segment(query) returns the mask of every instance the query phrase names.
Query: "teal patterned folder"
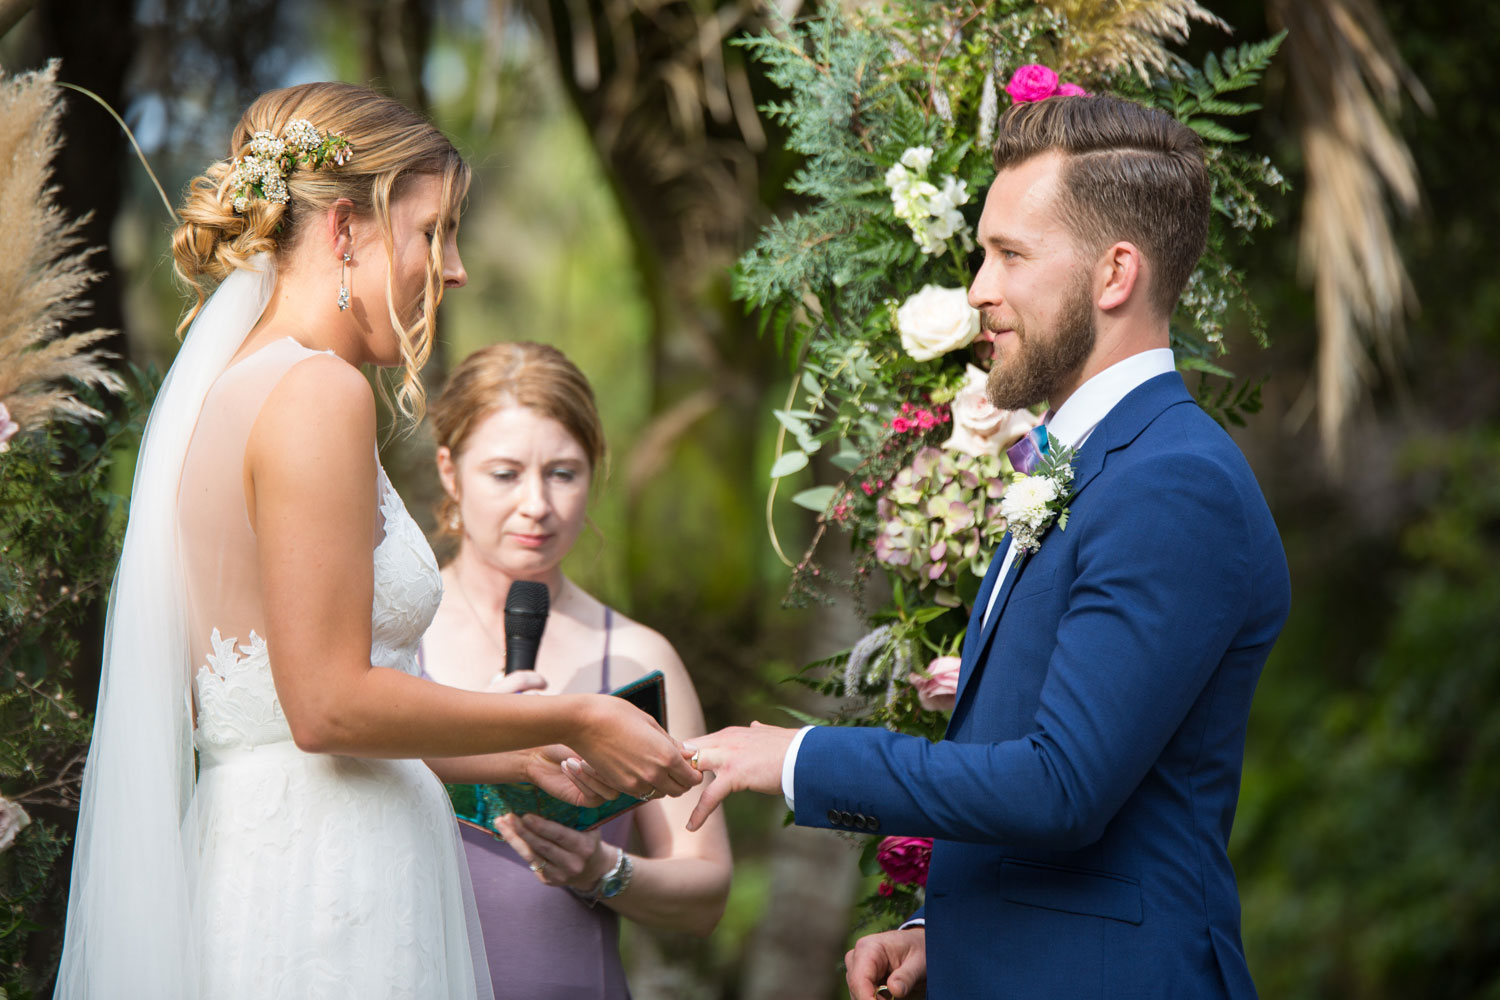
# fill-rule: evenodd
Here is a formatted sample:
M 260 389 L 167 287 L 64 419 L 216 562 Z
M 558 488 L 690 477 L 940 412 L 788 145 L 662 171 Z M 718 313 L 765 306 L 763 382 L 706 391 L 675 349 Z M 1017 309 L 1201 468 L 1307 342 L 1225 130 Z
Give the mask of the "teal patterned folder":
M 507 813 L 534 814 L 578 830 L 589 830 L 646 801 L 629 795 L 623 795 L 594 807 L 577 806 L 552 796 L 529 782 L 500 784 L 451 784 L 445 785 L 457 819 L 498 837 L 493 825 L 496 818 Z M 625 698 L 652 716 L 665 728 L 666 720 L 664 676 L 660 671 L 655 671 L 611 693 L 616 696 Z

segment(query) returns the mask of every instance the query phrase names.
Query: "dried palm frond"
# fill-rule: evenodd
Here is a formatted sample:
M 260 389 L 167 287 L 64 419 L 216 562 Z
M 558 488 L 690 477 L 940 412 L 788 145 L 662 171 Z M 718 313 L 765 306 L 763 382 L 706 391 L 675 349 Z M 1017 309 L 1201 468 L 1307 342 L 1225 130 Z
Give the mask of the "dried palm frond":
M 1410 215 L 1420 204 L 1417 170 L 1411 151 L 1391 123 L 1404 87 L 1428 111 L 1432 101 L 1405 67 L 1375 5 L 1369 0 L 1327 0 L 1313 5 L 1296 0 L 1273 0 L 1269 10 L 1274 24 L 1289 30 L 1284 52 L 1300 126 L 1307 178 L 1300 246 L 1300 268 L 1314 286 L 1320 337 L 1316 386 L 1320 433 L 1325 455 L 1338 466 L 1343 431 L 1355 406 L 1377 376 L 1372 351 L 1390 376 L 1399 378 L 1398 357 L 1405 345 L 1404 316 L 1415 309 L 1416 297 L 1393 233 L 1392 206 Z
M 55 81 L 58 64 L 54 61 L 41 71 L 0 78 L 0 136 L 4 136 L 9 155 L 0 158 L 0 245 L 6 249 L 0 257 L 0 400 L 21 428 L 33 428 L 55 418 L 86 419 L 102 415 L 78 399 L 65 381 L 71 379 L 112 392 L 123 392 L 125 383 L 103 363 L 110 355 L 90 347 L 111 334 L 104 328 L 58 337 L 62 324 L 88 310 L 83 293 L 100 275 L 87 263 L 93 249 L 78 249 L 81 219 L 69 219 L 55 203 L 51 183 L 52 161 L 61 143 L 58 131 L 62 97 Z
M 1229 25 L 1194 0 L 1043 0 L 1043 6 L 1065 19 L 1069 29 L 1055 69 L 1069 76 L 1084 77 L 1110 74 L 1129 68 L 1145 82 L 1154 74 L 1161 75 L 1183 65 L 1182 57 L 1168 49 L 1169 44 L 1186 42 L 1193 21 L 1231 31 Z

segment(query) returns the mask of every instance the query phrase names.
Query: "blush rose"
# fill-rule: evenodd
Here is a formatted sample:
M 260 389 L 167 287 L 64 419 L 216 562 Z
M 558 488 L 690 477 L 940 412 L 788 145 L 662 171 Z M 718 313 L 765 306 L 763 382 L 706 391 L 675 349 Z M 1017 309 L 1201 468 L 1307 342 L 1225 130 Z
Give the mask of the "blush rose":
M 991 455 L 999 456 L 1004 449 L 1040 422 L 1041 418 L 1024 409 L 1006 411 L 998 409 L 990 402 L 986 388 L 988 375 L 976 366 L 968 365 L 966 371 L 966 382 L 951 404 L 954 431 L 942 448 L 977 456 Z
M 957 686 L 961 667 L 961 659 L 955 656 L 945 656 L 932 659 L 924 674 L 910 673 L 907 678 L 916 690 L 920 704 L 927 711 L 952 711 L 956 701 Z

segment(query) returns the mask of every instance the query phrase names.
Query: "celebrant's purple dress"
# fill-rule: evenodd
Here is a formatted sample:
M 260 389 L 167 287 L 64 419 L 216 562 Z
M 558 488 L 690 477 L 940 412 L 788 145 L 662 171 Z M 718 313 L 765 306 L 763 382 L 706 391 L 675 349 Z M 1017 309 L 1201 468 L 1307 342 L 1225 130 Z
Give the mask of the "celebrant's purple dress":
M 619 918 L 612 909 L 601 903 L 591 907 L 566 889 L 540 883 L 525 861 L 502 839 L 467 824 L 460 825 L 496 997 L 513 997 L 528 1000 L 628 1000 L 630 996 L 618 948 Z M 633 828 L 634 812 L 627 812 L 598 828 L 605 842 L 625 849 Z M 609 644 L 613 613 L 607 608 L 600 694 L 611 692 Z

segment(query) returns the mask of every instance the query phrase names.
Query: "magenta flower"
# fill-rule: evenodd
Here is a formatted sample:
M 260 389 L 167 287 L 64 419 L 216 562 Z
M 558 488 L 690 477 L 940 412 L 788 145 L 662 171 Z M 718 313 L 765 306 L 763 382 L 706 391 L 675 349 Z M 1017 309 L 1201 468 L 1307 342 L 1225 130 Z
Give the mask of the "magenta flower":
M 932 850 L 932 839 L 923 837 L 885 837 L 877 851 L 877 861 L 892 883 L 926 885 Z
M 1044 65 L 1038 64 L 1030 64 L 1019 67 L 1004 88 L 1015 103 L 1023 103 L 1043 100 L 1054 95 L 1058 91 L 1059 79 L 1055 71 Z
M 1092 95 L 1077 84 L 1071 83 L 1062 83 L 1054 96 L 1071 96 L 1088 97 Z

